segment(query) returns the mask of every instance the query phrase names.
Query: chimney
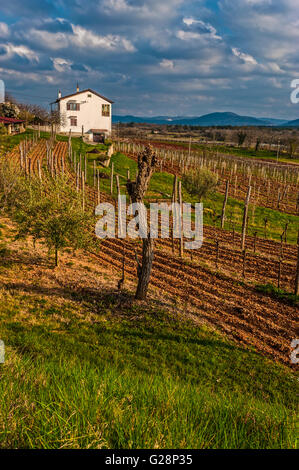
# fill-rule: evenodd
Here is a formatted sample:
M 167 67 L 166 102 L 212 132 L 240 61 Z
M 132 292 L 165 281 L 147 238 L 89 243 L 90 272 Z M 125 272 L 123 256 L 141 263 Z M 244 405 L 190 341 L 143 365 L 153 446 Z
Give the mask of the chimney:
M 79 84 L 77 83 L 76 91 L 79 92 Z
M 61 92 L 59 89 L 58 94 L 58 99 L 60 99 L 62 95 L 61 96 Z

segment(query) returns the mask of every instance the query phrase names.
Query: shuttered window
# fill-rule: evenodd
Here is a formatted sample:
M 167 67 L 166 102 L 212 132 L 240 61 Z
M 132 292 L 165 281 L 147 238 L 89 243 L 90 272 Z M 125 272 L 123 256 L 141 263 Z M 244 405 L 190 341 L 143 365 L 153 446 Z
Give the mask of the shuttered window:
M 70 126 L 76 127 L 77 125 L 77 117 L 75 116 L 71 117 L 70 118 Z
M 67 103 L 67 110 L 80 111 L 80 104 L 78 103 Z
M 103 104 L 102 107 L 102 116 L 109 117 L 110 115 L 110 105 L 108 104 Z

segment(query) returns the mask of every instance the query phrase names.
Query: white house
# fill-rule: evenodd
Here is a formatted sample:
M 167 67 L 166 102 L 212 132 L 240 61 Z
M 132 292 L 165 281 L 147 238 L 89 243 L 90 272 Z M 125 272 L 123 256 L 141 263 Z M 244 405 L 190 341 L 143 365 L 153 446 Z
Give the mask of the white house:
M 112 106 L 113 102 L 96 92 L 90 89 L 87 89 L 80 91 L 78 85 L 75 93 L 66 96 L 62 96 L 59 90 L 57 99 L 53 104 L 57 104 L 61 119 L 60 132 L 70 133 L 69 132 L 87 135 L 90 140 L 97 142 L 101 140 L 103 136 L 107 136 L 111 134 L 112 124 Z

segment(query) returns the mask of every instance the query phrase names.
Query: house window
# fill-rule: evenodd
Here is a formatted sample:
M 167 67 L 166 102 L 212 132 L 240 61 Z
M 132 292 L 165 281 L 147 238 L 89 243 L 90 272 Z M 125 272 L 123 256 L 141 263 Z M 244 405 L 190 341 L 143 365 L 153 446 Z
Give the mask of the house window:
M 80 111 L 80 104 L 78 103 L 69 102 L 68 104 L 67 102 L 67 110 Z
M 107 106 L 107 104 L 103 104 L 102 107 L 102 116 L 109 117 L 110 115 L 110 107 L 109 103 Z
M 90 94 L 88 94 L 87 97 L 91 98 L 93 96 Z
M 72 116 L 71 118 L 70 116 L 70 126 L 75 127 L 77 127 L 77 118 L 76 116 Z

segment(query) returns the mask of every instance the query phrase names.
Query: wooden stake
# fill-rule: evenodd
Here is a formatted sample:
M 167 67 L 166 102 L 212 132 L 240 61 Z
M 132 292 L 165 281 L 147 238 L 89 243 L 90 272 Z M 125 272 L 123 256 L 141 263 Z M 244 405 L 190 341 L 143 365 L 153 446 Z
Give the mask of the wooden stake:
M 37 160 L 38 172 L 39 177 L 40 181 L 42 181 L 41 166 L 40 160 Z
M 249 186 L 248 189 L 247 196 L 245 202 L 243 217 L 242 231 L 241 246 L 242 252 L 245 248 L 246 232 L 247 227 L 247 223 L 249 204 L 251 192 L 251 186 Z
M 177 200 L 177 175 L 175 175 L 174 178 L 173 185 L 172 202 L 174 202 L 174 204 Z
M 181 181 L 179 181 L 179 196 L 180 214 L 180 257 L 183 257 L 184 248 L 183 243 L 184 243 L 183 238 L 183 209 L 182 192 L 182 188 Z
M 86 172 L 82 171 L 82 177 L 81 181 L 82 185 L 82 207 L 84 213 L 85 210 L 85 173 Z
M 112 196 L 113 194 L 113 186 L 114 170 L 114 164 L 112 161 L 111 168 L 110 183 L 110 192 Z
M 222 209 L 221 222 L 221 226 L 222 230 L 224 228 L 225 216 L 225 212 L 228 198 L 229 188 L 229 180 L 227 180 L 226 183 L 226 189 L 225 196 Z
M 31 176 L 31 158 L 28 158 L 28 173 L 30 179 Z
M 100 199 L 101 201 L 100 194 L 100 183 L 99 170 L 97 170 L 97 201 L 99 205 L 100 203 Z

